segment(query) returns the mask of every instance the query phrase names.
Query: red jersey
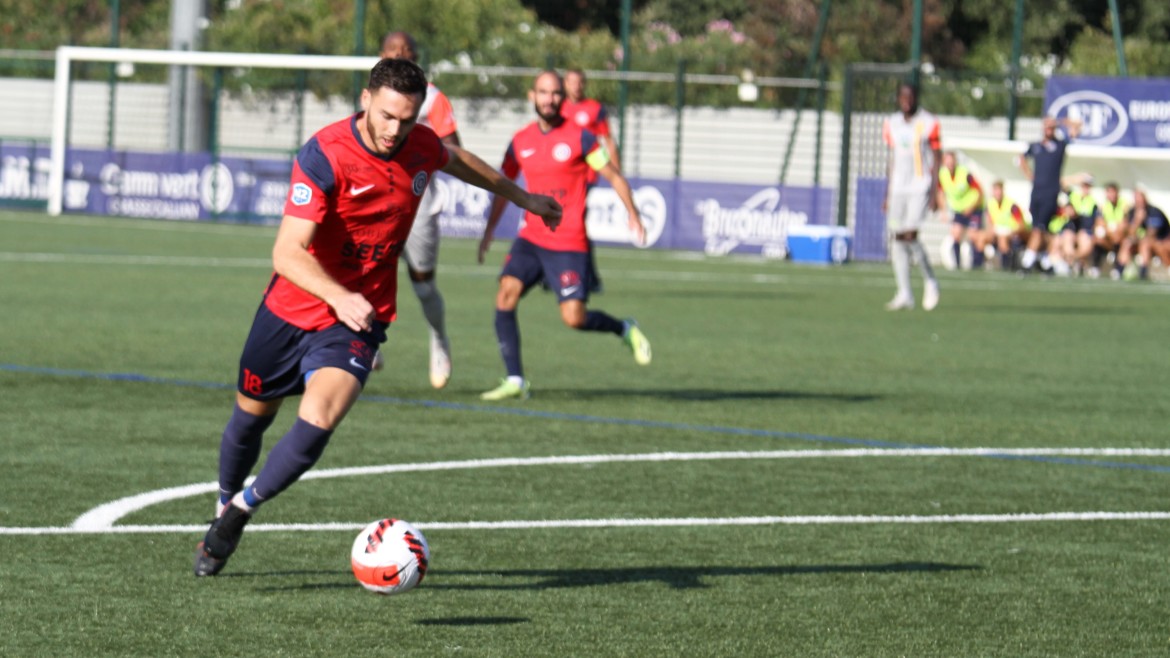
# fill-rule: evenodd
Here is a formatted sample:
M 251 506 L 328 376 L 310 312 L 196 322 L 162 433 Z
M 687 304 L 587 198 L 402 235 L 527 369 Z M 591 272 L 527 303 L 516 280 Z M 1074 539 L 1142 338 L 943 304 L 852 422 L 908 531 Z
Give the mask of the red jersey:
M 555 231 L 550 230 L 539 216 L 529 212 L 525 212 L 524 223 L 517 235 L 538 246 L 555 251 L 588 251 L 588 243 L 584 219 L 586 206 L 587 176 L 592 169 L 586 159 L 601 148 L 593 134 L 567 121 L 545 133 L 536 121 L 516 133 L 508 147 L 502 166 L 503 174 L 514 179 L 520 173 L 524 173 L 529 193 L 552 196 L 562 205 L 563 212 L 561 222 Z
M 607 113 L 604 106 L 594 99 L 586 98 L 577 103 L 566 99 L 561 106 L 561 115 L 575 124 L 597 136 L 608 138 L 610 134 Z
M 448 98 L 433 83 L 428 83 L 426 94 L 419 113 L 419 123 L 431 128 L 441 139 L 457 132 L 457 124 L 454 118 L 452 106 Z
M 356 123 L 365 117 L 360 113 L 321 129 L 297 153 L 283 214 L 312 221 L 320 225 L 308 250 L 331 277 L 349 290 L 361 293 L 375 308 L 378 321 L 389 322 L 395 320 L 398 259 L 411 228 L 422 195 L 434 171 L 447 165 L 449 154 L 434 132 L 425 126 L 416 126 L 398 150 L 388 157 L 379 156 L 364 146 Z M 306 330 L 320 330 L 339 322 L 331 308 L 323 301 L 276 274 L 264 299 L 270 311 L 293 325 Z
M 584 98 L 580 101 L 576 102 L 566 99 L 561 106 L 561 115 L 573 123 L 597 136 L 608 140 L 612 139 L 609 125 L 607 112 L 603 104 L 592 98 Z M 595 171 L 590 170 L 587 175 L 588 184 L 593 185 L 599 178 Z

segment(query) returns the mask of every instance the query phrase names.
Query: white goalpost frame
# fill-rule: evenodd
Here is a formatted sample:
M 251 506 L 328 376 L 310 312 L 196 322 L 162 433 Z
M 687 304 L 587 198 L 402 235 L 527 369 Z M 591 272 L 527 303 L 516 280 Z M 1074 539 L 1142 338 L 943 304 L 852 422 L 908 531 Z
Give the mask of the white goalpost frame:
M 105 48 L 62 46 L 56 52 L 48 189 L 48 213 L 53 216 L 61 215 L 63 203 L 66 146 L 69 112 L 70 65 L 75 60 L 94 62 L 258 68 L 278 68 L 308 70 L 328 70 L 352 72 L 371 68 L 379 59 L 375 56 L 347 56 L 270 54 Z

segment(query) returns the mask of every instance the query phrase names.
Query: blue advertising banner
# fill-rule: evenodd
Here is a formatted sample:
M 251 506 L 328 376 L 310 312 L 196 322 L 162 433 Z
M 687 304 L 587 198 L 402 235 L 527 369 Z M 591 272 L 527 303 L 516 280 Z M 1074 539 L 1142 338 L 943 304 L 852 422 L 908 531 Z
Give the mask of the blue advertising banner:
M 148 153 L 71 148 L 67 153 L 63 208 L 69 212 L 193 221 L 210 219 L 275 224 L 283 210 L 291 167 L 290 160 L 225 157 L 214 161 L 208 153 Z M 785 187 L 690 181 L 630 178 L 631 189 L 647 230 L 647 247 L 699 251 L 712 255 L 749 254 L 782 259 L 787 255 L 787 230 L 797 226 L 831 224 L 834 189 Z M 14 205 L 18 202 L 44 202 L 47 198 L 48 148 L 0 144 L 0 204 Z M 440 172 L 435 179 L 437 202 L 441 204 L 440 225 L 442 235 L 477 239 L 483 235 L 492 195 Z M 599 244 L 632 246 L 626 210 L 614 190 L 605 183 L 592 189 L 587 197 L 588 234 Z M 523 213 L 511 205 L 494 236 L 505 241 L 516 235 Z
M 823 188 L 757 186 L 737 184 L 629 178 L 634 198 L 647 230 L 647 247 L 700 251 L 711 255 L 752 254 L 778 258 L 786 257 L 787 228 L 809 224 L 830 224 L 834 190 Z M 440 173 L 436 178 L 437 192 L 443 207 L 440 217 L 442 235 L 478 239 L 483 234 L 491 199 L 487 192 Z M 631 246 L 627 212 L 614 190 L 604 182 L 590 191 L 587 200 L 587 224 L 589 236 L 598 244 Z M 511 205 L 494 234 L 497 239 L 511 239 L 516 235 L 521 217 L 519 210 Z
M 1106 146 L 1161 148 L 1170 147 L 1170 78 L 1124 78 L 1053 76 L 1047 80 L 1045 102 L 1046 114 L 1060 118 L 1065 117 L 1080 120 L 1083 124 L 1078 143 Z

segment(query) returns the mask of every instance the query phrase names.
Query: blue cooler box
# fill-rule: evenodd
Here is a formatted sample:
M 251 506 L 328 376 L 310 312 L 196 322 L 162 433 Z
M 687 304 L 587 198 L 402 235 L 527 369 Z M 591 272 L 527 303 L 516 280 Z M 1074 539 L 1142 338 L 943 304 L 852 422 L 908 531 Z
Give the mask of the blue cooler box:
M 787 245 L 790 258 L 795 262 L 822 264 L 839 264 L 848 262 L 851 250 L 852 236 L 848 228 L 835 226 L 813 225 L 789 227 L 787 234 Z

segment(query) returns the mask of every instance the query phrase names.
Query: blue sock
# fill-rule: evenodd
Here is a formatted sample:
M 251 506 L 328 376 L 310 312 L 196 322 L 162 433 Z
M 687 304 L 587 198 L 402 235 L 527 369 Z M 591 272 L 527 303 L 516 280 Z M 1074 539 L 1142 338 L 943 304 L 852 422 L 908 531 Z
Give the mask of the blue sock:
M 245 501 L 252 505 L 271 499 L 296 481 L 317 462 L 332 435 L 332 431 L 315 426 L 298 417 L 294 424 L 273 448 L 253 485 L 244 492 Z
M 242 488 L 245 480 L 258 460 L 261 449 L 263 434 L 275 419 L 275 415 L 267 416 L 256 416 L 241 409 L 237 404 L 224 430 L 220 446 L 219 469 L 219 502 L 226 504 L 234 494 Z
M 520 336 L 516 311 L 504 311 L 497 309 L 495 317 L 495 326 L 500 352 L 505 365 L 508 376 L 523 377 L 520 349 Z
M 622 321 L 616 319 L 602 311 L 587 311 L 584 324 L 579 329 L 583 331 L 609 332 L 621 336 L 624 330 L 624 325 Z
M 952 249 L 955 266 L 956 269 L 961 269 L 961 242 L 955 241 L 952 245 Z

